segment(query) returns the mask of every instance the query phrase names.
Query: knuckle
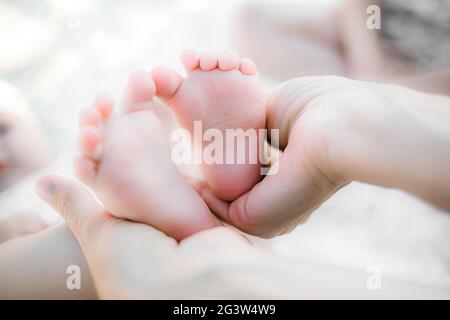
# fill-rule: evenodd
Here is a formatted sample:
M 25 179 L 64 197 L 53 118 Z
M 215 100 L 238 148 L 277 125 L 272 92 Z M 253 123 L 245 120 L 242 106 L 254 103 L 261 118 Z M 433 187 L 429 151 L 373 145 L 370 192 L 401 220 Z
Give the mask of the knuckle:
M 70 191 L 66 190 L 60 195 L 60 199 L 58 205 L 58 210 L 63 217 L 66 218 L 70 215 L 70 210 L 72 206 L 72 194 L 74 194 Z

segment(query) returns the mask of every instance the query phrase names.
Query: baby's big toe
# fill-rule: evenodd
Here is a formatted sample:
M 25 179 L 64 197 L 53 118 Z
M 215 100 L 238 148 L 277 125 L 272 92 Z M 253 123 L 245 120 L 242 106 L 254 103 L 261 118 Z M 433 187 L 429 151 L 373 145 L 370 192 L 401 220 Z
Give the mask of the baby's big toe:
M 168 67 L 162 66 L 158 66 L 151 71 L 151 75 L 155 84 L 156 90 L 156 95 L 163 100 L 167 100 L 171 99 L 176 92 L 180 86 L 183 80 L 181 76 L 177 72 L 172 69 Z
M 130 74 L 126 88 L 122 100 L 122 112 L 126 113 L 134 111 L 141 110 L 143 104 L 152 100 L 154 96 L 156 91 L 155 84 L 149 72 L 141 71 L 135 71 Z

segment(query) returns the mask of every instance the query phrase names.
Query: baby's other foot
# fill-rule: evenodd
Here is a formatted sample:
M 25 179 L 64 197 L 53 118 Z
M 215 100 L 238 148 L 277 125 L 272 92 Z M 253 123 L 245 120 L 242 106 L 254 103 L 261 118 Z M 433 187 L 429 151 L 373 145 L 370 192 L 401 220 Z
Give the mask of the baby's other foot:
M 180 59 L 187 72 L 187 76 L 184 80 L 173 70 L 159 66 L 151 72 L 156 85 L 156 94 L 166 102 L 174 113 L 181 126 L 189 130 L 192 136 L 194 132 L 194 121 L 201 121 L 203 133 L 209 129 L 218 129 L 223 137 L 223 148 L 212 139 L 215 146 L 222 152 L 222 157 L 218 156 L 218 151 L 211 153 L 217 162 L 205 161 L 207 142 L 203 141 L 202 137 L 194 137 L 194 141 L 202 141 L 203 147 L 202 169 L 208 185 L 216 196 L 224 200 L 233 200 L 253 187 L 260 179 L 259 151 L 263 141 L 259 140 L 258 130 L 247 129 L 265 129 L 266 100 L 256 74 L 256 67 L 250 59 L 246 58 L 241 59 L 235 54 L 231 52 L 225 52 L 218 54 L 211 52 L 206 52 L 199 54 L 192 50 L 186 50 L 182 54 Z M 226 139 L 226 129 L 243 129 L 239 130 L 227 131 L 238 135 L 236 139 Z M 252 135 L 250 139 L 247 134 Z M 255 139 L 250 143 L 251 138 Z
M 80 149 L 82 156 L 76 160 L 74 170 L 79 179 L 92 188 L 107 210 L 116 216 L 152 225 L 178 240 L 182 239 L 194 233 L 219 225 L 218 221 L 210 212 L 206 205 L 191 186 L 180 176 L 170 157 L 170 149 L 159 118 L 156 112 L 152 110 L 155 86 L 149 73 L 137 72 L 131 74 L 123 102 L 121 115 L 112 115 L 113 101 L 110 97 L 100 96 L 94 101 L 92 106 L 80 114 Z

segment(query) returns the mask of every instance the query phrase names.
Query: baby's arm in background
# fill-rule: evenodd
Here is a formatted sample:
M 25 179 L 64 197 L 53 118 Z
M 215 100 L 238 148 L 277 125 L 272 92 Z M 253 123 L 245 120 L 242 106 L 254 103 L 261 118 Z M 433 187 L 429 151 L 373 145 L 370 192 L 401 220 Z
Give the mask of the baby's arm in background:
M 63 224 L 33 235 L 22 237 L 8 241 L 0 245 L 0 299 L 96 299 L 96 293 L 90 273 L 78 243 L 69 229 Z M 80 271 L 80 289 L 67 289 L 67 279 L 74 273 L 66 273 L 71 265 L 78 266 Z
M 48 227 L 47 223 L 41 218 L 37 215 L 30 212 L 21 212 L 12 215 L 0 220 L 0 244 L 7 241 L 17 237 L 32 234 L 43 230 Z

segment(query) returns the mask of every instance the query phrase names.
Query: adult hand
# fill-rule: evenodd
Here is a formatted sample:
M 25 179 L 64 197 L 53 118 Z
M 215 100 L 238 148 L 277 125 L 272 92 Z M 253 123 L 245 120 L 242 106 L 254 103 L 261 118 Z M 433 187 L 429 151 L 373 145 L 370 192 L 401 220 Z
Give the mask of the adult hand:
M 269 237 L 287 232 L 306 219 L 311 212 L 341 187 L 353 180 L 404 189 L 450 211 L 450 128 L 448 124 L 450 117 L 450 101 L 449 97 L 429 95 L 398 86 L 355 81 L 338 77 L 329 76 L 299 78 L 285 82 L 273 90 L 268 102 L 267 129 L 279 129 L 280 147 L 283 151 L 278 164 L 279 171 L 267 176 L 249 191 L 230 204 L 217 199 L 208 188 L 198 188 L 199 192 L 213 211 L 225 221 L 248 233 L 265 237 Z
M 150 226 L 115 218 L 105 211 L 83 187 L 65 179 L 53 176 L 40 178 L 37 185 L 37 193 L 61 214 L 79 242 L 91 273 L 88 279 L 92 276 L 99 298 L 110 299 L 153 299 L 194 299 L 198 298 L 209 299 L 246 299 L 295 298 L 300 299 L 385 298 L 448 298 L 448 294 L 441 291 L 383 280 L 383 290 L 368 290 L 366 286 L 367 274 L 333 267 L 308 263 L 293 264 L 253 245 L 240 235 L 223 227 L 203 231 L 187 238 L 179 243 Z M 15 266 L 15 259 L 10 259 L 11 253 L 9 249 L 20 249 L 19 243 L 0 252 L 0 265 L 9 270 Z M 69 246 L 72 261 L 81 255 L 74 246 Z M 52 241 L 63 241 L 64 237 L 56 236 Z M 0 288 L 4 281 L 0 276 Z M 78 261 L 80 265 L 85 261 Z
M 56 176 L 49 176 L 39 179 L 37 186 L 37 192 L 45 201 L 61 214 L 79 242 L 90 269 L 99 298 L 186 298 L 285 298 L 298 296 L 297 286 L 292 286 L 291 282 L 297 271 L 294 265 L 274 257 L 263 249 L 255 247 L 245 238 L 231 230 L 221 227 L 199 233 L 178 243 L 173 239 L 150 226 L 116 218 L 111 215 L 80 185 Z

